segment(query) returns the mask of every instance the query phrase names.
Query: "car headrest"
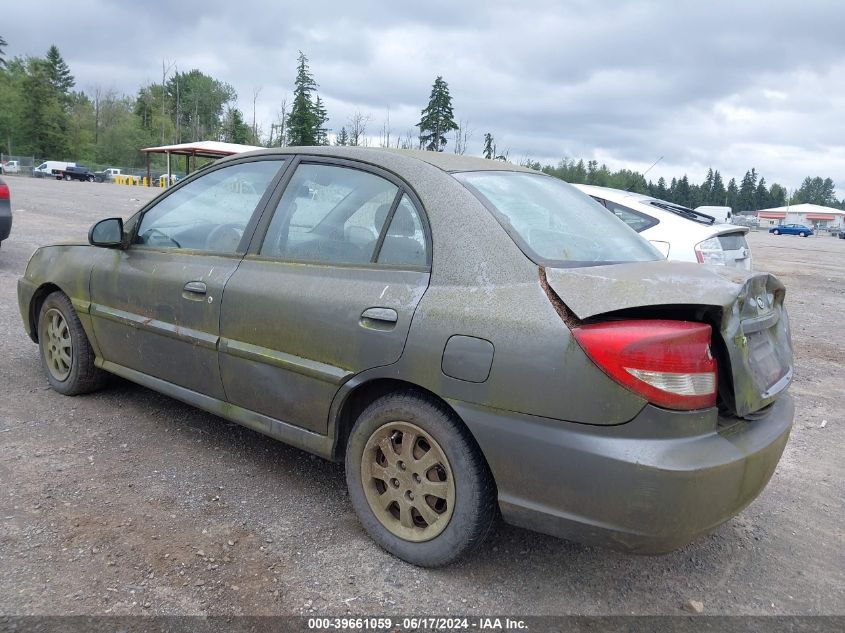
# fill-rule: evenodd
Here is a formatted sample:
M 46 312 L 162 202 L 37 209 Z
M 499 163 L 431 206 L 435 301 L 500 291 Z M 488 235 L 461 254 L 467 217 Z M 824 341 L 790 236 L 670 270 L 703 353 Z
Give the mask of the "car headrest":
M 389 212 L 389 210 L 393 203 L 384 203 L 379 206 L 376 211 L 374 215 L 374 223 L 376 231 L 379 232 L 381 229 Z
M 410 211 L 406 207 L 400 206 L 396 209 L 390 229 L 389 236 L 397 236 L 410 237 L 414 236 L 416 229 L 414 219 Z M 391 206 L 391 204 L 386 203 L 379 206 L 375 214 L 375 223 L 377 230 L 382 227 Z

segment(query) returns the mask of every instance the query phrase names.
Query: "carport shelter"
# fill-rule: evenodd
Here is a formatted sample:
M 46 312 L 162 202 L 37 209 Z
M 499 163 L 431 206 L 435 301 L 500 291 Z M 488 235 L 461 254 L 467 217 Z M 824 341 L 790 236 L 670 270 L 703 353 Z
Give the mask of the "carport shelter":
M 140 150 L 146 154 L 146 170 L 147 182 L 151 183 L 150 156 L 153 153 L 165 154 L 167 166 L 167 186 L 170 186 L 172 175 L 171 156 L 185 156 L 185 169 L 186 175 L 196 169 L 196 158 L 217 159 L 222 157 L 254 150 L 261 149 L 262 147 L 214 141 L 195 142 L 147 148 Z

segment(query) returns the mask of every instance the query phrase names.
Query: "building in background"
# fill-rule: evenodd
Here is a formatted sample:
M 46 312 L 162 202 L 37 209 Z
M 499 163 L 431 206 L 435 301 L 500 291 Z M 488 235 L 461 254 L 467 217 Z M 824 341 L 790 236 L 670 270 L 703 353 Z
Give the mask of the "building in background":
M 757 214 L 761 228 L 767 228 L 784 224 L 802 224 L 809 227 L 822 229 L 845 228 L 845 211 L 829 207 L 805 203 L 795 205 L 759 210 Z

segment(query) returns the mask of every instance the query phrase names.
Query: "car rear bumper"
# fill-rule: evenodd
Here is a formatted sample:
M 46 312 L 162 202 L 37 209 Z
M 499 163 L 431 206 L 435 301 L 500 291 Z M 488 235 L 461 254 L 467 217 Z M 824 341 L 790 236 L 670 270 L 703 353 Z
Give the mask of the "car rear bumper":
M 12 217 L 10 212 L 5 212 L 2 210 L 0 210 L 0 241 L 7 239 L 10 235 L 12 223 Z
M 637 417 L 624 425 L 605 427 L 590 426 L 486 409 L 460 402 L 452 403 L 479 443 L 497 482 L 501 512 L 506 522 L 564 538 L 643 554 L 658 554 L 677 549 L 733 517 L 759 495 L 771 477 L 783 451 L 792 426 L 794 409 L 790 396 L 784 395 L 773 405 L 764 418 L 757 420 L 719 420 L 715 409 L 692 412 L 672 412 L 647 405 Z

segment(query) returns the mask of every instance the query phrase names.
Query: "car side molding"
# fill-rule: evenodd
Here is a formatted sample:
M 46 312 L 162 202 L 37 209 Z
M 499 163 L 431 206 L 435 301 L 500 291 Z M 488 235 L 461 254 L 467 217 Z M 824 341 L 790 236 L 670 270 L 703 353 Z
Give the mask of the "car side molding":
M 201 409 L 273 438 L 315 454 L 326 459 L 332 460 L 333 440 L 327 436 L 319 434 L 194 391 L 185 388 L 112 362 L 97 358 L 94 364 L 103 370 Z

